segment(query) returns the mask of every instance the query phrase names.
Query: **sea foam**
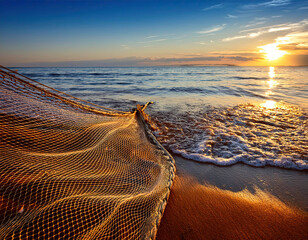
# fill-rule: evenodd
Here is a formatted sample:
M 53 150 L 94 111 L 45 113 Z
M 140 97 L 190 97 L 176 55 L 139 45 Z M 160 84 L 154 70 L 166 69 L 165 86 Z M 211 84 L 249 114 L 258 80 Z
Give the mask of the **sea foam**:
M 187 113 L 179 113 L 175 112 L 155 115 L 154 121 L 158 129 L 156 133 L 157 138 L 172 152 L 188 159 L 200 162 L 205 162 L 223 166 L 230 165 L 241 162 L 256 167 L 262 167 L 267 165 L 292 169 L 303 170 L 308 170 L 308 148 L 307 142 L 308 136 L 307 119 L 307 114 L 297 107 L 281 103 L 273 108 L 268 108 L 258 105 L 249 104 L 232 107 L 223 107 L 219 108 L 209 107 Z

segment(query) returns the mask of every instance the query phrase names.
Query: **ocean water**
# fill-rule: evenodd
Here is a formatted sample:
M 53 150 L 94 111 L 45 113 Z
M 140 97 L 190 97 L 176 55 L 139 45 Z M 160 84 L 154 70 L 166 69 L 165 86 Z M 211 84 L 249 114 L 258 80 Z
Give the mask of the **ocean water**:
M 201 67 L 188 67 L 150 67 L 128 68 L 18 68 L 19 73 L 56 89 L 97 104 L 119 110 L 129 111 L 139 104 L 144 104 L 150 101 L 155 103 L 147 108 L 147 112 L 150 116 L 154 132 L 159 141 L 172 153 L 194 161 L 211 163 L 222 166 L 243 163 L 257 167 L 262 167 L 268 165 L 291 169 L 308 170 L 308 67 L 225 67 L 221 66 Z

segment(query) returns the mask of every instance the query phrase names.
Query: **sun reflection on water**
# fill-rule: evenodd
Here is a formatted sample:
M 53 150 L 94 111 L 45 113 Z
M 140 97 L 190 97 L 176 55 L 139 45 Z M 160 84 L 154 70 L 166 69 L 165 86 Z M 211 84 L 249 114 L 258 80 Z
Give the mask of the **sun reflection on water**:
M 270 67 L 269 70 L 268 74 L 271 79 L 273 79 L 275 76 L 275 67 Z
M 269 89 L 272 89 L 276 84 L 277 86 L 277 82 L 278 81 L 274 80 L 275 74 L 275 67 L 270 67 L 269 70 L 268 74 L 270 78 L 267 83 L 268 83 L 269 87 Z
M 274 80 L 272 79 L 268 81 L 269 89 L 271 89 L 278 83 Z
M 265 93 L 266 96 L 268 97 L 272 95 L 273 94 L 272 89 L 277 85 L 277 81 L 275 79 L 274 81 L 275 73 L 275 67 L 269 67 L 269 73 L 268 71 L 269 79 L 266 83 L 268 84 L 268 89 Z M 272 109 L 276 107 L 276 102 L 272 100 L 268 100 L 264 103 L 260 104 L 261 106 L 266 108 L 268 109 Z
M 272 109 L 277 107 L 277 102 L 272 100 L 267 100 L 266 102 L 261 104 L 261 106 L 269 109 Z
M 270 90 L 269 89 L 266 93 L 265 91 L 265 94 L 267 97 L 273 94 L 274 93 Z

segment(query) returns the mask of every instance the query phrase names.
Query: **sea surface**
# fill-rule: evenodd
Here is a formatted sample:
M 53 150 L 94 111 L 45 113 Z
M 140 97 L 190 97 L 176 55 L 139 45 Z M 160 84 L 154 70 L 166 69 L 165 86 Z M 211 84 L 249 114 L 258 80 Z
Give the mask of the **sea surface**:
M 107 107 L 124 111 L 130 111 L 138 104 L 143 104 L 153 101 L 146 111 L 150 116 L 155 135 L 162 144 L 172 153 L 194 161 L 211 163 L 222 166 L 242 163 L 257 167 L 262 167 L 267 165 L 291 169 L 308 170 L 308 67 L 231 67 L 220 66 L 198 67 L 186 67 L 153 67 L 121 68 L 17 68 L 20 73 L 44 84 L 82 99 Z

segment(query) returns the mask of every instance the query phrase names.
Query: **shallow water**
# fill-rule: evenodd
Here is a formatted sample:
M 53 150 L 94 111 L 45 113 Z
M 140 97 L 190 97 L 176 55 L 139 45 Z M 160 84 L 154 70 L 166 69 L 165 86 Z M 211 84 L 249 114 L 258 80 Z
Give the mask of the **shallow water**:
M 139 68 L 18 68 L 19 72 L 42 83 L 80 98 L 105 106 L 120 110 L 129 111 L 137 104 L 143 104 L 149 101 L 156 102 L 146 111 L 150 114 L 156 135 L 167 149 L 184 157 L 195 161 L 210 162 L 219 165 L 231 165 L 239 162 L 258 167 L 268 165 L 301 170 L 308 169 L 308 67 L 280 67 L 276 68 L 260 67 L 141 67 Z

